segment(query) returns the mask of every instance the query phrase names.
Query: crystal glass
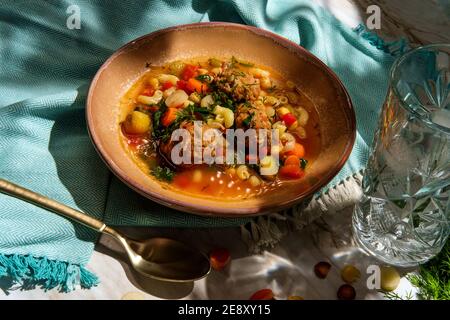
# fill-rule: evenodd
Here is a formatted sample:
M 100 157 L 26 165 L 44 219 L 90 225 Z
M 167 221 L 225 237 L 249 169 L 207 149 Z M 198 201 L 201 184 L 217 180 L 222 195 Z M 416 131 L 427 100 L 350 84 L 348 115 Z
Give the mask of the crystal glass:
M 450 93 L 450 44 L 425 46 L 412 50 L 397 60 L 391 71 L 389 89 L 382 111 L 378 129 L 375 135 L 372 151 L 363 180 L 363 197 L 355 209 L 353 217 L 353 226 L 354 236 L 361 247 L 377 258 L 387 263 L 404 267 L 417 265 L 430 259 L 442 249 L 450 232 Z

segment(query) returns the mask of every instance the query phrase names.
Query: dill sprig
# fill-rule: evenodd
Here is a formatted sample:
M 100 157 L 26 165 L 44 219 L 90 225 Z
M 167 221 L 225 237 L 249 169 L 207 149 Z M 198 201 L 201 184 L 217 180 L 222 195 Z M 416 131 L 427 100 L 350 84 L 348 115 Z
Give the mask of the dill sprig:
M 450 240 L 448 240 L 445 246 L 437 256 L 419 268 L 419 273 L 410 275 L 407 276 L 408 280 L 416 287 L 419 289 L 418 295 L 420 299 L 431 300 L 450 300 Z

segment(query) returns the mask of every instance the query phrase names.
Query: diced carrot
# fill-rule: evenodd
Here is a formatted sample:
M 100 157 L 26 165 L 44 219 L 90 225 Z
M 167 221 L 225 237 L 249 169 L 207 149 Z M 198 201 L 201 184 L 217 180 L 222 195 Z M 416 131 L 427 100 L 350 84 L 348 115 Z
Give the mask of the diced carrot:
M 289 155 L 284 162 L 285 167 L 286 166 L 289 165 L 293 165 L 300 166 L 300 162 L 299 158 L 295 155 Z
M 282 177 L 290 179 L 298 179 L 304 176 L 304 171 L 298 166 L 300 165 L 286 165 L 282 167 L 281 167 L 279 171 L 279 173 Z
M 274 299 L 274 295 L 272 290 L 270 289 L 261 289 L 253 294 L 250 298 L 249 300 L 272 300 Z
M 186 66 L 184 68 L 182 73 L 181 74 L 181 78 L 186 81 L 196 76 L 197 75 L 197 71 L 199 68 L 199 67 L 194 65 L 186 64 Z
M 211 251 L 209 257 L 210 255 L 210 259 L 211 267 L 215 270 L 220 270 L 224 269 L 231 259 L 231 258 L 230 254 L 228 250 L 223 248 L 216 248 Z
M 184 90 L 188 95 L 192 93 L 195 90 L 192 90 L 188 89 L 187 85 L 187 81 L 183 80 L 179 80 L 177 83 L 177 88 L 181 90 Z
M 198 93 L 204 93 L 206 92 L 208 88 L 207 84 L 203 83 L 200 81 L 194 78 L 190 78 L 187 83 L 187 89 L 188 89 L 193 92 L 194 91 Z
M 176 119 L 178 110 L 177 108 L 168 108 L 164 114 L 161 120 L 161 123 L 165 126 L 167 127 L 168 126 Z
M 299 158 L 303 158 L 305 155 L 305 149 L 303 145 L 299 143 L 295 143 L 295 145 L 293 149 L 288 151 L 284 153 L 284 156 L 296 155 Z
M 155 89 L 154 91 L 153 87 L 149 87 L 145 88 L 143 92 L 142 91 L 141 95 L 148 96 L 153 96 Z
M 167 81 L 168 82 L 163 83 L 162 88 L 164 90 L 166 90 L 174 86 L 173 85 L 171 82 Z

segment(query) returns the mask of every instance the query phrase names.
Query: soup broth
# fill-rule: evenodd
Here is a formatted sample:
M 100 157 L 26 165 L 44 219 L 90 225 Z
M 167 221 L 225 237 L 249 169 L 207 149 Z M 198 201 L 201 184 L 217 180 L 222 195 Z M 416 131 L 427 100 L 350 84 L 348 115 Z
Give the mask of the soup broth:
M 188 61 L 175 61 L 162 66 L 151 66 L 131 87 L 120 101 L 120 139 L 130 156 L 143 172 L 159 180 L 168 188 L 173 188 L 195 196 L 219 198 L 225 200 L 241 199 L 261 196 L 280 187 L 288 181 L 302 179 L 308 169 L 312 166 L 320 151 L 320 138 L 319 121 L 313 102 L 292 82 L 284 78 L 274 70 L 232 57 L 231 59 L 201 58 Z M 176 129 L 183 129 L 194 136 L 194 121 L 203 124 L 205 128 L 214 129 L 225 137 L 226 129 L 265 129 L 269 132 L 278 132 L 280 141 L 279 145 L 268 145 L 265 156 L 251 154 L 248 147 L 243 151 L 246 163 L 211 164 L 173 163 L 173 149 L 176 145 L 172 135 Z M 272 166 L 276 173 L 269 175 L 261 174 L 263 170 Z M 255 140 L 260 141 L 269 137 L 258 132 Z M 202 152 L 209 146 L 202 144 Z M 187 147 L 195 153 L 195 146 Z M 249 163 L 253 156 L 254 163 Z

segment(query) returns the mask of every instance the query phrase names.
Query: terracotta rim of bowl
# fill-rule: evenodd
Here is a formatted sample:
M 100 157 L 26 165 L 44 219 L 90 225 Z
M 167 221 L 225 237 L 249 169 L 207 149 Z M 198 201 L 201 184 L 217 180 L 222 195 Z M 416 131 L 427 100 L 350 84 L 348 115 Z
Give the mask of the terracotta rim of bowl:
M 268 213 L 285 209 L 311 196 L 331 181 L 343 167 L 350 155 L 356 139 L 356 118 L 352 101 L 348 92 L 342 82 L 332 69 L 329 67 L 317 57 L 296 43 L 276 34 L 266 30 L 251 26 L 225 22 L 201 22 L 196 23 L 173 26 L 147 34 L 130 41 L 118 49 L 104 62 L 95 75 L 90 85 L 87 98 L 86 107 L 86 118 L 89 136 L 95 148 L 103 161 L 112 172 L 124 183 L 139 194 L 160 204 L 185 212 L 203 216 L 226 217 L 231 217 L 236 218 L 263 215 Z M 339 162 L 331 169 L 327 175 L 322 177 L 319 182 L 313 187 L 293 198 L 275 205 L 266 206 L 254 209 L 246 208 L 238 208 L 228 209 L 226 213 L 222 208 L 218 207 L 199 205 L 194 206 L 192 202 L 186 202 L 175 199 L 168 199 L 160 194 L 145 190 L 145 187 L 141 185 L 129 177 L 121 168 L 117 166 L 113 160 L 104 156 L 105 151 L 99 138 L 96 133 L 92 131 L 93 124 L 90 115 L 92 97 L 94 89 L 100 76 L 103 71 L 113 60 L 130 46 L 142 41 L 147 41 L 160 35 L 178 30 L 201 28 L 207 28 L 210 27 L 222 27 L 238 29 L 251 32 L 257 35 L 268 38 L 289 50 L 299 51 L 305 56 L 319 65 L 333 80 L 342 89 L 348 110 L 344 113 L 348 116 L 349 128 L 352 134 L 346 145 Z M 193 196 L 192 200 L 199 199 Z

